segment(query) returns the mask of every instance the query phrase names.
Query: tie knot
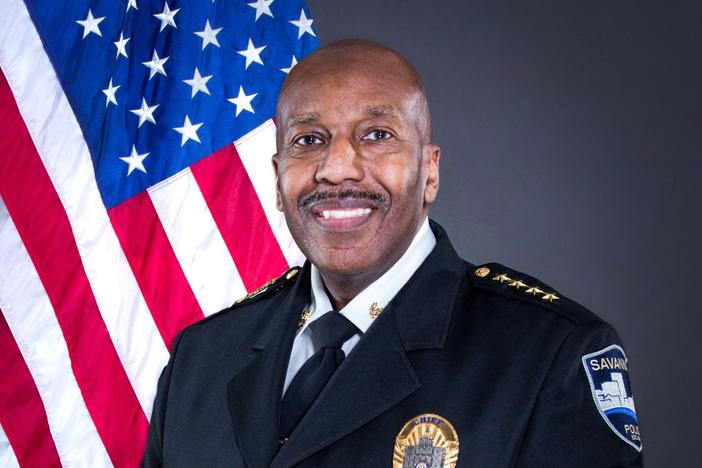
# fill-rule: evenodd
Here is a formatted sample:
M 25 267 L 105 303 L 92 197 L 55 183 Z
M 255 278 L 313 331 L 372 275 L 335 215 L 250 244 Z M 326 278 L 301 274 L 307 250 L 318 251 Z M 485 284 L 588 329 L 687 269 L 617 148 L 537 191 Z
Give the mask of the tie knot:
M 318 319 L 310 323 L 309 327 L 312 329 L 313 337 L 320 349 L 330 347 L 341 348 L 342 344 L 359 331 L 354 324 L 344 316 L 338 312 L 334 311 L 330 311 Z

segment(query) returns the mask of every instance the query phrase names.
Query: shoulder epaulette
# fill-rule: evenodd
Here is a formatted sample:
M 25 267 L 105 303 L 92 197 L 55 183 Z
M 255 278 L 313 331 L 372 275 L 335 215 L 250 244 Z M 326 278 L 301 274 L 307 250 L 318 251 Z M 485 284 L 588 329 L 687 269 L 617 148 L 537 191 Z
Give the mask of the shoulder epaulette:
M 475 280 L 474 282 L 480 287 L 511 293 L 517 296 L 523 295 L 525 298 L 541 300 L 545 303 L 553 303 L 558 301 L 562 298 L 551 287 L 532 277 L 516 271 L 497 263 L 490 263 L 474 268 L 472 275 Z
M 293 283 L 295 278 L 301 269 L 300 267 L 295 266 L 287 271 L 277 278 L 271 280 L 234 302 L 233 306 L 238 306 L 254 302 L 269 296 L 274 293 Z
M 598 318 L 595 314 L 561 294 L 556 292 L 553 288 L 533 277 L 507 267 L 498 263 L 488 263 L 473 268 L 469 273 L 469 281 L 475 286 L 504 296 L 531 303 L 538 304 L 559 314 L 576 324 L 585 323 Z

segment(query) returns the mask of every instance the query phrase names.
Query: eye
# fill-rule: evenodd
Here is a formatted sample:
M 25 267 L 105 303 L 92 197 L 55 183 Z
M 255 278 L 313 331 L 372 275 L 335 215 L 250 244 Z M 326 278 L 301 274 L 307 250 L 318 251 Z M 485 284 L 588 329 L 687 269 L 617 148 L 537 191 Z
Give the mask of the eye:
M 315 135 L 304 135 L 297 138 L 293 143 L 300 146 L 307 146 L 318 145 L 323 144 L 323 140 Z
M 364 139 L 374 141 L 382 141 L 390 139 L 393 135 L 389 132 L 385 130 L 379 129 L 374 129 L 365 136 Z

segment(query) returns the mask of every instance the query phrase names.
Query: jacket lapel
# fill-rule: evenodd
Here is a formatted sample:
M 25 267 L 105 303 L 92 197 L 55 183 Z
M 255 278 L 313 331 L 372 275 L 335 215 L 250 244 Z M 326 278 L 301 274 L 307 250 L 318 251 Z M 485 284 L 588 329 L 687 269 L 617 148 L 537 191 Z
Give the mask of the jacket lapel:
M 437 239 L 437 246 L 415 274 L 389 304 L 337 370 L 312 406 L 271 462 L 270 468 L 279 468 L 292 466 L 347 435 L 399 403 L 422 386 L 406 354 L 410 350 L 443 348 L 455 301 L 467 288 L 466 265 L 456 254 L 439 225 L 431 224 Z
M 261 334 L 251 348 L 251 357 L 235 374 L 228 385 L 229 406 L 239 447 L 246 462 L 252 468 L 262 468 L 267 466 L 278 448 L 278 431 L 280 404 L 284 379 L 295 334 L 297 321 L 302 310 L 309 301 L 309 266 L 306 266 L 286 297 L 272 311 L 272 319 L 269 325 Z

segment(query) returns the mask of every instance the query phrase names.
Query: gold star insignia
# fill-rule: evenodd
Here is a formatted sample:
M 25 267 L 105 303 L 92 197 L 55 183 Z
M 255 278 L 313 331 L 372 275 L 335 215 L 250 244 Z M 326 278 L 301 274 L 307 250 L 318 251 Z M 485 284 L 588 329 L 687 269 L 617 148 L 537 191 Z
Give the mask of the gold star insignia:
M 274 279 L 267 282 L 263 285 L 261 286 L 251 293 L 250 293 L 249 297 L 252 297 L 257 295 L 265 291 L 271 286 L 275 283 L 276 279 Z
M 543 301 L 544 300 L 548 300 L 550 302 L 554 302 L 552 301 L 557 300 L 560 298 L 554 293 L 547 293 L 542 296 Z
M 272 285 L 274 284 L 276 280 L 275 279 L 269 281 L 253 291 L 249 293 L 243 297 L 234 302 L 236 303 L 235 304 L 254 297 L 262 293 Z
M 502 283 L 512 281 L 511 277 L 510 279 L 506 274 L 500 274 L 493 277 L 494 282 L 495 281 L 500 281 L 500 283 Z
M 539 294 L 544 294 L 544 291 L 541 290 L 537 287 L 530 287 L 524 291 L 535 296 Z
M 510 285 L 508 286 L 515 287 L 519 290 L 521 288 L 528 288 L 528 285 L 527 285 L 520 280 L 514 280 L 508 284 Z
M 272 279 L 267 282 L 234 302 L 234 304 L 238 304 L 242 302 L 255 297 L 263 293 L 272 286 L 274 285 L 285 276 L 285 280 L 289 281 L 299 273 L 300 269 L 299 267 L 293 267 L 289 271 L 277 278 Z
M 374 320 L 380 315 L 384 309 L 383 307 L 379 307 L 377 303 L 378 302 L 375 302 L 371 304 L 369 311 L 369 315 L 373 321 Z

